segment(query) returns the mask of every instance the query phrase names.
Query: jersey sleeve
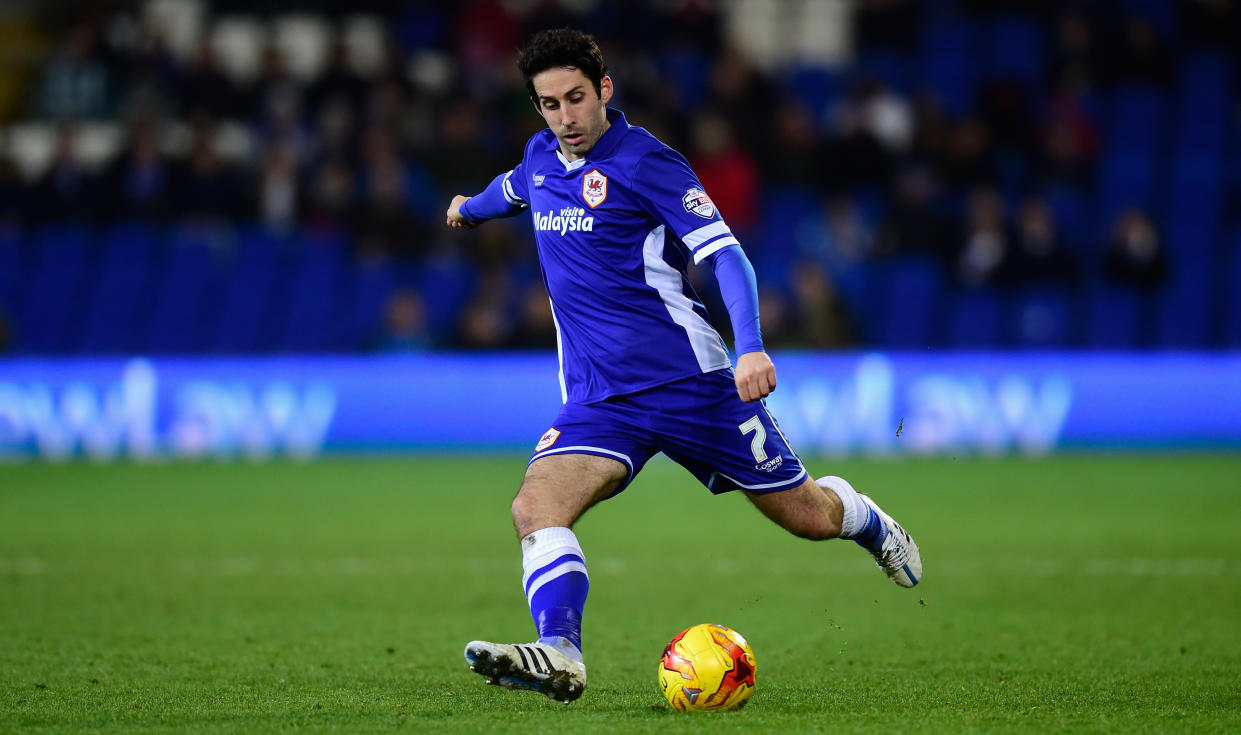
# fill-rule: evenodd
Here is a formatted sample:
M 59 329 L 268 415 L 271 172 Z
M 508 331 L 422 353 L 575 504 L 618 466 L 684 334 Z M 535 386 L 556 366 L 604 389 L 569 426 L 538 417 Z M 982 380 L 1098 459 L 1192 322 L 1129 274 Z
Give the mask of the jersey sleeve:
M 741 245 L 722 218 L 684 157 L 666 146 L 642 156 L 634 173 L 633 190 L 648 212 L 675 233 L 692 253 L 695 265 L 711 254 L 731 245 Z
M 519 165 L 513 169 L 496 177 L 482 192 L 472 197 L 462 205 L 460 212 L 471 222 L 476 223 L 484 220 L 514 216 L 528 207 L 528 190 L 523 172 L 523 164 Z

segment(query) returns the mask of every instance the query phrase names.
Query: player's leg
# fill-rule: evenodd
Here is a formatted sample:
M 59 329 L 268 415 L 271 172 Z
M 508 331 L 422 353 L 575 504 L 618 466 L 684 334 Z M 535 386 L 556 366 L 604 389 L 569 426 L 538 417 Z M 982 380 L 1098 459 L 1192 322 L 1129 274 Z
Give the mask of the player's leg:
M 513 519 L 523 554 L 523 584 L 531 614 L 539 633 L 539 641 L 557 648 L 572 658 L 581 659 L 581 621 L 589 586 L 585 556 L 571 527 L 590 507 L 614 494 L 629 478 L 628 467 L 617 460 L 593 455 L 565 453 L 546 456 L 530 463 L 521 487 L 512 505 Z
M 808 479 L 795 489 L 768 493 L 746 492 L 747 496 L 767 517 L 796 535 L 816 540 L 840 537 L 853 540 L 870 552 L 882 570 L 900 586 L 912 587 L 922 579 L 922 565 L 919 549 L 909 534 L 868 497 L 859 493 L 843 478 L 829 475 L 816 481 Z
M 465 648 L 471 669 L 487 678 L 489 682 L 515 689 L 531 689 L 566 703 L 579 697 L 585 688 L 585 671 L 581 651 L 581 622 L 589 587 L 585 556 L 571 527 L 590 507 L 622 490 L 651 455 L 627 429 L 625 411 L 613 406 L 565 406 L 554 426 L 539 444 L 512 505 L 512 516 L 523 554 L 523 586 L 539 638 L 530 644 L 500 644 L 474 640 Z

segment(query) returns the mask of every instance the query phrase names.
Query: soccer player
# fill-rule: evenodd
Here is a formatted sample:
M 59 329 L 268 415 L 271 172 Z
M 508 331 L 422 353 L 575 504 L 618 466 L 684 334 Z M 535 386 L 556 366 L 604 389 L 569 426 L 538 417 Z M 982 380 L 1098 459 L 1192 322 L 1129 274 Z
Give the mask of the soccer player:
M 717 494 L 740 489 L 763 514 L 795 535 L 811 539 L 847 538 L 863 546 L 896 584 L 909 588 L 921 581 L 922 565 L 917 545 L 899 524 L 839 476 L 812 480 L 761 400 L 776 388 L 776 371 L 762 344 L 754 271 L 738 242 L 683 157 L 607 105 L 614 89 L 601 53 L 592 36 L 569 28 L 538 33 L 521 53 L 518 64 L 534 106 L 549 126 L 528 140 L 520 165 L 498 176 L 476 197 L 454 196 L 446 214 L 449 228 L 472 228 L 485 221 L 531 210 L 543 277 L 552 306 L 557 333 L 563 406 L 534 450 L 511 510 L 523 555 L 523 586 L 539 636 L 537 642 L 515 645 L 473 641 L 464 650 L 468 665 L 492 684 L 534 690 L 566 704 L 582 695 L 586 682 L 580 632 L 589 584 L 585 556 L 571 528 L 584 511 L 624 490 L 655 452 L 664 452 Z M 686 276 L 690 263 L 713 269 L 735 333 L 736 369 Z

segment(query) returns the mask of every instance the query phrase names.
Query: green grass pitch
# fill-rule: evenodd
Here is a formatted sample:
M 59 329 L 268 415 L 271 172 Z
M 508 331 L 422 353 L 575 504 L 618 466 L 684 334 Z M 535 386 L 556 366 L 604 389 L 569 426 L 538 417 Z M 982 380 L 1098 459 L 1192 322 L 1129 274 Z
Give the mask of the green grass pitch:
M 535 694 L 491 688 L 465 668 L 461 648 L 473 638 L 526 642 L 534 633 L 520 589 L 520 561 L 507 510 L 525 461 L 519 456 L 328 460 L 304 464 L 0 465 L 0 733 L 521 732 L 525 733 L 758 732 L 1236 732 L 1241 724 L 1241 457 L 1158 455 L 971 460 L 814 461 L 812 470 L 841 474 L 872 495 L 914 534 L 923 550 L 926 580 L 914 590 L 897 589 L 852 543 L 800 541 L 769 524 L 737 494 L 713 498 L 676 465 L 654 462 L 627 492 L 589 513 L 577 526 L 593 579 L 584 628 L 590 687 L 582 699 L 567 708 Z M 704 715 L 672 713 L 657 691 L 655 667 L 664 644 L 676 631 L 697 622 L 720 622 L 743 632 L 756 652 L 759 688 L 740 712 Z

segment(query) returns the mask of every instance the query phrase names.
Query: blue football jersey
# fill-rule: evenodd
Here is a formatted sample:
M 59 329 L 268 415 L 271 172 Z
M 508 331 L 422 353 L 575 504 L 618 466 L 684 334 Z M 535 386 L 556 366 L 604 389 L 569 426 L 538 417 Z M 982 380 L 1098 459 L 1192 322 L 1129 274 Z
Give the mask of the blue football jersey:
M 723 340 L 709 322 L 705 308 L 688 281 L 687 267 L 721 249 L 738 243 L 685 159 L 641 127 L 631 126 L 617 109 L 607 110 L 610 125 L 587 156 L 572 162 L 563 157 L 553 133 L 545 128 L 528 141 L 521 164 L 492 182 L 504 193 L 506 212 L 483 212 L 482 202 L 469 201 L 471 217 L 507 216 L 530 208 L 544 281 L 550 298 L 557 332 L 562 396 L 566 402 L 588 403 L 653 387 L 694 375 L 732 367 Z

